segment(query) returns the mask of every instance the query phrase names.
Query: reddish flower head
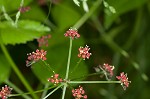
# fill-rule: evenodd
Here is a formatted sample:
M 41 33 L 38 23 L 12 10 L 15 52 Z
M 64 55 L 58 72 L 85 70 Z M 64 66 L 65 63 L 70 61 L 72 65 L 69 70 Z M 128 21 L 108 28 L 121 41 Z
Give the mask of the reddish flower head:
M 66 37 L 71 37 L 72 39 L 77 38 L 81 37 L 79 36 L 81 35 L 77 33 L 79 32 L 75 29 L 70 29 L 67 31 L 66 32 L 64 35 Z
M 113 75 L 114 66 L 112 66 L 108 64 L 105 64 L 105 62 L 102 66 L 100 65 L 97 67 L 95 67 L 96 72 L 99 72 L 101 69 L 105 75 L 107 80 L 111 80 L 110 79 Z
M 37 48 L 36 52 L 34 52 L 27 54 L 28 56 L 26 63 L 26 66 L 30 66 L 31 65 L 39 60 L 43 60 L 43 61 L 47 59 L 46 57 L 47 51 L 42 50 L 38 50 Z
M 20 7 L 19 10 L 21 13 L 24 13 L 30 10 L 30 7 L 28 6 L 26 7 Z
M 40 37 L 42 38 L 37 39 L 39 46 L 39 47 L 44 46 L 48 46 L 48 39 L 52 38 L 51 37 L 51 35 L 49 34 L 45 36 Z
M 120 76 L 116 76 L 117 79 L 121 81 L 121 84 L 124 90 L 126 90 L 126 87 L 129 87 L 129 83 L 131 83 L 131 81 L 128 81 L 128 78 L 126 73 L 125 75 L 123 71 L 121 74 L 120 72 Z
M 89 59 L 91 55 L 91 53 L 89 53 L 90 48 L 86 45 L 83 49 L 83 47 L 81 47 L 78 49 L 79 51 L 78 57 L 80 57 L 84 59 L 87 59 L 85 58 Z
M 87 99 L 87 95 L 85 95 L 85 91 L 84 91 L 83 87 L 79 86 L 79 88 L 75 89 L 72 90 L 72 95 L 76 98 L 74 99 L 79 99 L 84 98 L 82 99 Z
M 6 85 L 5 86 L 4 88 L 3 86 L 0 92 L 0 98 L 4 99 L 8 99 L 6 98 L 11 94 L 12 88 L 11 88 Z
M 103 66 L 101 66 L 102 69 L 107 72 L 107 73 L 111 78 L 113 75 L 114 66 L 112 66 L 108 64 L 105 64 L 104 62 Z
M 63 82 L 62 78 L 59 78 L 59 74 L 55 74 L 49 78 L 48 79 L 49 82 L 56 84 Z

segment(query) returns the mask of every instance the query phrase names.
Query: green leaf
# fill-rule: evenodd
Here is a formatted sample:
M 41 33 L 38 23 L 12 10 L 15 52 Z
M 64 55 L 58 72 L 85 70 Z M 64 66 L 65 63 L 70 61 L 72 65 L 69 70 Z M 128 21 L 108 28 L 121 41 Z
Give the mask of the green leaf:
M 1 70 L 0 75 L 0 83 L 2 83 L 9 78 L 10 70 L 11 70 L 10 66 L 5 58 L 5 56 L 1 54 L 0 55 L 0 60 L 1 58 L 0 63 L 0 72 Z
M 116 9 L 116 13 L 115 14 L 109 13 L 105 14 L 105 23 L 104 24 L 106 28 L 109 28 L 114 21 L 121 15 L 125 13 L 135 9 L 141 6 L 145 3 L 146 3 L 147 0 L 121 0 L 121 2 L 118 2 L 118 0 L 109 0 L 108 3 Z M 113 9 L 111 8 L 109 9 L 113 11 Z
M 65 38 L 67 39 L 65 40 L 60 44 L 57 44 L 53 46 L 51 46 L 46 49 L 47 51 L 47 61 L 51 67 L 52 68 L 54 69 L 55 73 L 61 74 L 59 75 L 63 78 L 65 78 L 67 63 L 69 44 L 68 46 L 69 42 L 69 38 Z M 47 79 L 53 75 L 53 72 L 51 70 L 47 69 L 47 67 L 43 64 L 45 63 L 39 62 L 35 64 L 32 68 L 32 69 L 34 73 L 38 78 L 41 82 L 46 83 L 47 83 Z M 73 40 L 73 43 L 72 54 L 70 68 L 70 73 L 73 69 L 75 65 L 76 65 L 79 60 L 78 55 L 77 57 L 78 52 L 78 48 L 82 45 L 83 45 L 83 40 L 80 38 L 81 39 Z M 87 74 L 88 72 L 86 64 L 85 64 L 83 60 L 79 65 L 79 66 L 74 73 L 71 74 L 71 72 L 69 75 L 70 78 L 68 79 L 74 78 L 78 78 L 82 76 Z M 63 35 L 62 37 L 64 37 Z
M 70 27 L 71 26 L 72 26 L 79 20 L 81 16 L 80 15 L 76 10 L 76 9 L 71 6 L 70 5 L 70 4 L 65 3 L 60 5 L 54 6 L 54 8 L 52 10 L 52 15 L 54 20 L 58 26 L 60 30 L 63 30 Z
M 38 38 L 44 34 L 45 32 L 49 32 L 50 30 L 50 28 L 45 26 L 41 24 L 40 23 L 40 22 L 28 20 L 22 20 L 18 21 L 18 26 L 16 27 L 12 25 L 11 24 L 10 22 L 6 21 L 0 23 L 0 30 L 1 30 L 0 32 L 1 38 L 4 44 L 14 44 L 12 45 L 16 44 L 25 43 L 28 41 L 30 41 L 34 39 Z

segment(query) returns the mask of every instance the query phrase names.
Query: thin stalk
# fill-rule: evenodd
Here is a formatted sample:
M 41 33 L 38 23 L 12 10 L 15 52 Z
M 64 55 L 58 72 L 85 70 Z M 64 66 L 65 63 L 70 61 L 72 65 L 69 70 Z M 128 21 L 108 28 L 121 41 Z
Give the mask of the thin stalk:
M 97 72 L 99 73 L 94 73 L 86 75 L 81 76 L 77 78 L 70 79 L 70 80 L 74 80 L 83 78 L 87 77 L 92 76 L 103 74 L 103 72 Z
M 40 90 L 35 91 L 32 93 L 39 93 L 44 91 L 47 90 L 57 87 L 58 86 L 54 86 Z M 12 97 L 24 95 L 31 94 L 31 92 L 26 92 L 28 93 L 16 94 L 11 94 L 10 97 Z
M 66 74 L 65 79 L 67 80 L 68 79 L 69 71 L 70 63 L 71 57 L 72 45 L 72 38 L 70 38 L 70 43 L 69 52 L 67 65 Z
M 11 87 L 18 93 L 20 94 L 25 93 L 20 89 L 14 84 L 10 81 L 9 80 L 5 80 L 5 83 Z M 24 94 L 21 96 L 26 99 L 30 99 L 32 98 Z
M 57 87 L 47 95 L 42 99 L 46 99 L 48 97 L 61 87 L 64 85 L 62 84 Z
M 44 90 L 41 96 L 41 99 L 43 99 L 43 97 L 45 97 L 48 91 L 49 90 Z M 44 89 L 49 87 L 50 84 L 48 83 L 46 84 L 45 85 Z
M 74 67 L 72 71 L 70 72 L 72 73 L 76 70 L 80 63 L 83 59 L 81 57 L 80 59 Z
M 69 71 L 70 63 L 71 57 L 72 45 L 72 38 L 70 38 L 70 43 L 69 52 L 67 66 L 65 79 L 67 80 L 68 79 Z M 63 90 L 62 99 L 66 98 L 65 97 L 65 94 L 67 85 L 65 86 L 64 84 Z
M 77 83 L 75 84 L 79 83 L 82 84 L 87 83 L 85 84 L 94 83 L 92 84 L 97 83 L 122 83 L 119 81 L 68 81 L 69 84 Z
M 12 68 L 15 72 L 23 84 L 30 93 L 31 91 L 31 95 L 35 98 L 33 99 L 38 99 L 38 98 L 33 92 L 33 90 L 24 77 L 14 62 L 10 56 L 5 46 L 1 43 L 1 48 L 5 56 L 10 64 Z
M 53 72 L 55 75 L 55 72 L 51 67 L 46 61 L 41 60 L 48 68 L 48 70 Z

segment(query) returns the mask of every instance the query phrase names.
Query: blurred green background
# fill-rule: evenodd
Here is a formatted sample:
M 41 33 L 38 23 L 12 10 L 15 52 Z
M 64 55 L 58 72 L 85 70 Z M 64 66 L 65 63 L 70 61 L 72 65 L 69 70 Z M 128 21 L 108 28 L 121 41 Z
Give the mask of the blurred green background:
M 42 67 L 40 62 L 31 67 L 27 67 L 25 62 L 27 58 L 27 54 L 38 49 L 38 44 L 36 39 L 42 36 L 42 35 L 51 34 L 51 38 L 49 41 L 49 46 L 41 48 L 47 50 L 47 61 L 57 73 L 64 77 L 66 69 L 67 60 L 69 45 L 69 39 L 64 37 L 64 33 L 71 27 L 77 24 L 78 28 L 78 31 L 81 36 L 78 40 L 73 40 L 73 46 L 70 71 L 74 67 L 79 60 L 77 56 L 79 47 L 87 45 L 90 46 L 92 55 L 89 60 L 82 61 L 77 70 L 74 74 L 70 75 L 70 79 L 73 78 L 77 78 L 83 75 L 91 74 L 95 72 L 94 67 L 106 63 L 110 64 L 115 66 L 114 76 L 112 80 L 116 80 L 115 76 L 120 74 L 120 72 L 124 72 L 128 74 L 129 81 L 131 81 L 131 83 L 125 92 L 120 84 L 86 84 L 82 85 L 84 88 L 89 99 L 150 99 L 150 84 L 149 80 L 150 72 L 149 73 L 150 65 L 150 19 L 150 0 L 105 0 L 109 5 L 109 7 L 105 7 L 101 0 L 87 0 L 87 4 L 89 8 L 89 12 L 86 12 L 84 9 L 82 0 L 80 0 L 80 8 L 71 0 L 28 0 L 24 0 L 24 6 L 29 6 L 30 10 L 26 12 L 21 14 L 18 21 L 18 27 L 13 27 L 10 20 L 6 20 L 2 8 L 4 6 L 7 14 L 15 21 L 16 14 L 20 5 L 21 0 L 0 0 L 0 42 L 1 46 L 0 53 L 0 82 L 1 86 L 12 83 L 19 87 L 19 88 L 25 92 L 29 91 L 23 86 L 23 85 L 14 68 L 10 62 L 6 54 L 4 54 L 4 47 L 7 49 L 12 59 L 30 85 L 35 90 L 45 89 L 43 87 L 48 85 L 47 78 L 53 74 L 46 70 L 48 69 Z M 50 97 L 47 99 L 60 99 L 62 91 L 61 89 L 57 91 Z M 86 80 L 106 80 L 97 76 L 91 76 L 83 79 Z M 66 95 L 66 99 L 72 99 L 71 90 L 69 88 Z M 109 9 L 110 6 L 114 7 L 117 13 L 112 13 L 110 9 Z M 83 24 L 79 25 L 77 23 L 82 20 L 86 19 Z M 13 97 L 9 99 L 21 99 L 24 97 Z M 102 2 L 97 5 L 97 1 Z M 40 97 L 41 93 L 36 94 Z M 17 93 L 14 89 L 13 93 Z

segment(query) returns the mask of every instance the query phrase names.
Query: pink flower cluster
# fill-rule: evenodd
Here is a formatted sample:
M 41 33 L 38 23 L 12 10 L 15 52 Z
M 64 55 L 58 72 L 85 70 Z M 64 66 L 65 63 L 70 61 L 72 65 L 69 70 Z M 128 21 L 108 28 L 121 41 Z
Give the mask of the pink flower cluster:
M 48 39 L 52 38 L 51 37 L 51 35 L 49 34 L 45 36 L 40 37 L 42 38 L 37 39 L 39 46 L 38 44 L 39 47 L 44 46 L 48 46 Z
M 87 95 L 85 95 L 85 91 L 84 91 L 83 87 L 79 86 L 79 88 L 75 89 L 72 90 L 72 95 L 76 98 L 74 99 L 79 99 L 84 98 L 82 99 L 87 99 Z
M 66 37 L 71 37 L 72 39 L 77 38 L 81 37 L 80 36 L 80 33 L 79 35 L 76 29 L 70 29 L 67 31 L 66 32 L 64 35 Z
M 85 61 L 86 58 L 89 59 L 91 55 L 91 53 L 89 53 L 90 48 L 88 48 L 90 47 L 86 45 L 85 47 L 81 47 L 78 49 L 79 51 L 78 57 L 80 57 L 84 59 Z
M 105 71 L 106 71 L 108 75 L 110 75 L 111 78 L 113 75 L 114 66 L 112 66 L 108 64 L 105 64 L 105 63 L 100 67 Z
M 41 59 L 42 60 L 46 60 L 47 58 L 46 57 L 47 51 L 42 50 L 44 49 L 38 50 L 37 48 L 36 52 L 33 52 L 28 54 L 27 53 L 28 57 L 26 61 L 26 66 L 29 66 L 33 64 L 31 63 L 34 63 Z
M 11 88 L 6 85 L 5 86 L 4 88 L 3 86 L 0 92 L 0 98 L 4 99 L 8 99 L 6 98 L 11 94 L 12 88 Z
M 49 78 L 48 79 L 49 82 L 56 84 L 63 82 L 63 79 L 61 78 L 59 78 L 59 74 L 55 74 Z
M 24 13 L 30 10 L 30 7 L 28 6 L 26 7 L 20 7 L 19 10 L 21 13 Z
M 105 64 L 101 65 L 99 65 L 99 66 L 94 68 L 96 72 L 100 72 L 102 70 L 104 72 L 101 72 L 105 74 L 103 75 L 105 75 L 107 80 L 111 80 L 110 79 L 113 75 L 114 66 L 112 66 L 108 64 L 103 63 Z M 103 76 L 102 74 L 101 76 Z
M 131 83 L 131 81 L 128 81 L 128 78 L 126 73 L 125 75 L 123 71 L 121 74 L 120 72 L 120 76 L 116 76 L 117 79 L 121 81 L 121 84 L 124 90 L 126 90 L 127 87 L 129 87 L 129 83 Z

